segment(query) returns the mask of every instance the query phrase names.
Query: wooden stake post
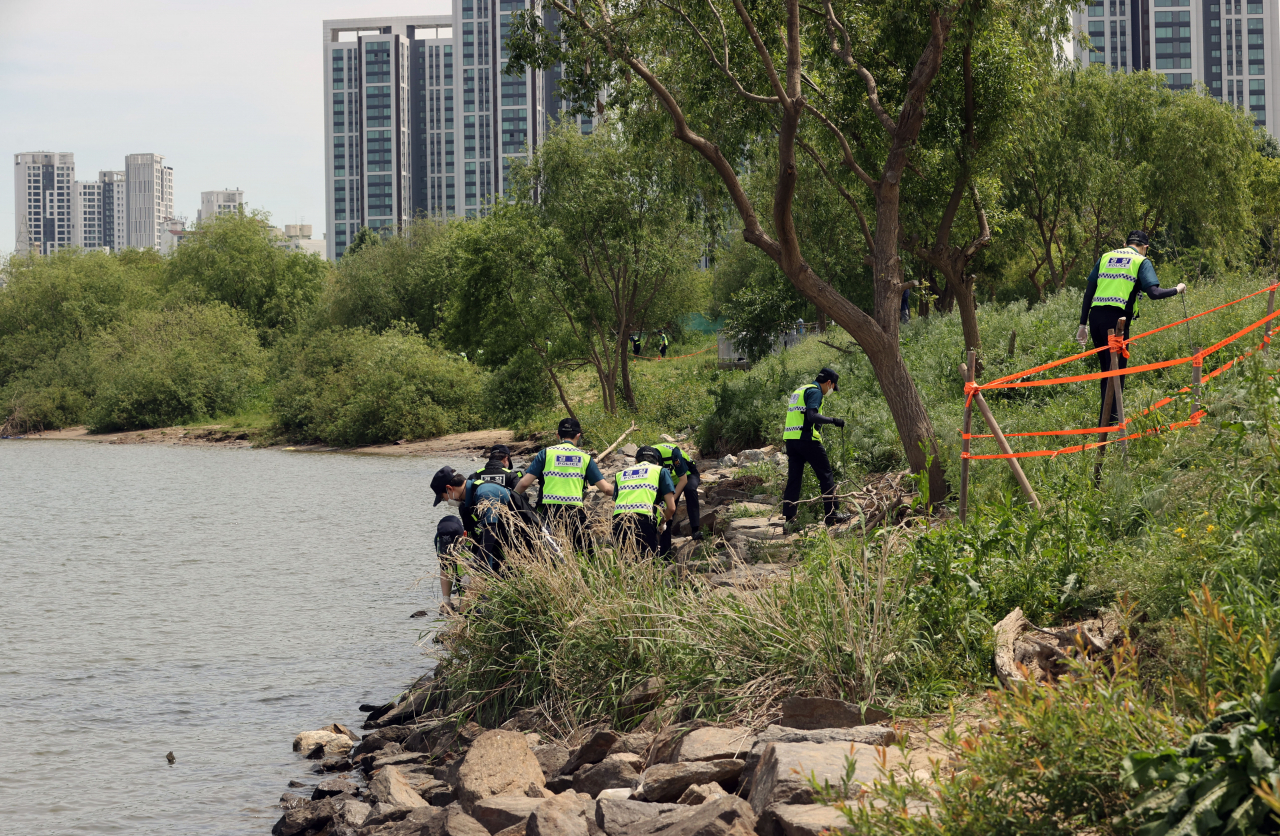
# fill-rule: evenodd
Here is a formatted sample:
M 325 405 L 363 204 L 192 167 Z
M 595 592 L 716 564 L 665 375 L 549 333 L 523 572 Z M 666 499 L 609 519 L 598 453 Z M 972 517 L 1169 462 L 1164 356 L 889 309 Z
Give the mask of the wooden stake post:
M 966 522 L 967 514 L 970 463 L 967 457 L 962 456 L 961 463 L 961 480 L 959 504 L 959 517 L 962 524 Z M 967 397 L 964 411 L 962 435 L 962 451 L 967 456 L 971 448 L 971 443 L 968 437 L 972 429 L 972 403 Z M 973 379 L 971 370 L 974 365 L 975 353 L 972 349 L 968 351 L 968 363 L 960 366 L 961 374 L 966 383 L 972 383 Z
M 991 431 L 1001 452 L 1007 455 L 1012 454 L 1012 449 L 994 417 L 981 392 L 974 392 L 974 401 Z M 1042 506 L 1016 458 L 1009 458 L 1007 460 L 1019 485 L 1028 501 L 1038 512 Z M 966 364 L 961 364 L 960 369 L 961 376 L 967 381 L 972 381 L 970 367 Z

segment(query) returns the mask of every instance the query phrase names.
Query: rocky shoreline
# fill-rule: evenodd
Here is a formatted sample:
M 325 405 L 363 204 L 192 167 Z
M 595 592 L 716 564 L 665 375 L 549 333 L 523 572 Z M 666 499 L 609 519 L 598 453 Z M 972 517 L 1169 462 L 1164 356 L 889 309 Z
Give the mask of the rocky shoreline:
M 848 824 L 841 813 L 817 799 L 812 782 L 840 788 L 849 757 L 855 763 L 850 798 L 887 769 L 910 769 L 902 728 L 885 725 L 888 716 L 833 699 L 792 696 L 760 727 L 683 720 L 664 698 L 662 681 L 652 677 L 636 686 L 623 700 L 643 720 L 629 734 L 602 725 L 580 728 L 563 740 L 545 739 L 537 711 L 522 711 L 495 730 L 457 721 L 442 714 L 443 683 L 424 677 L 396 704 L 360 707 L 370 711 L 362 736 L 339 724 L 297 735 L 293 746 L 300 756 L 314 761 L 314 784 L 295 781 L 281 799 L 283 814 L 271 831 L 276 836 L 655 836 L 815 836 Z
M 725 725 L 690 719 L 656 677 L 637 684 L 622 700 L 630 733 L 597 724 L 567 732 L 536 710 L 523 710 L 493 730 L 448 715 L 446 684 L 431 673 L 411 685 L 395 703 L 359 707 L 368 713 L 360 735 L 339 724 L 298 735 L 293 744 L 300 757 L 314 762 L 310 781 L 295 781 L 281 799 L 282 815 L 271 832 L 279 836 L 654 836 L 814 836 L 847 823 L 837 809 L 817 802 L 808 778 L 840 787 L 849 757 L 855 762 L 852 796 L 886 768 L 908 770 L 946 752 L 927 732 L 907 734 L 904 725 L 887 726 L 888 715 L 837 700 L 796 695 L 781 701 L 780 708 L 748 725 Z M 686 539 L 676 554 L 684 572 L 701 574 L 713 590 L 745 591 L 771 583 L 789 573 L 784 547 L 799 535 L 783 533 L 775 497 L 762 494 L 764 478 L 739 469 L 740 464 L 775 463 L 776 451 L 766 447 L 723 459 L 700 461 L 703 530 L 715 535 L 708 549 Z M 883 519 L 904 510 L 908 481 L 903 474 L 883 474 L 849 496 L 863 520 Z M 620 467 L 635 451 L 623 448 L 601 464 Z M 684 503 L 674 522 L 677 536 L 689 534 Z

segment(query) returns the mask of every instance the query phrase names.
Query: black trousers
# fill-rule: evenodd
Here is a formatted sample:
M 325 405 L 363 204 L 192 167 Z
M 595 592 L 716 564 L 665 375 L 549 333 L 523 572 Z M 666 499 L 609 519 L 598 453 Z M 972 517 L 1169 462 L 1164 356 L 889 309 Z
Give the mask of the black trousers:
M 1112 305 L 1103 305 L 1090 308 L 1089 321 L 1090 334 L 1095 348 L 1108 345 L 1108 330 L 1116 328 L 1119 319 L 1124 316 L 1126 310 Z M 1099 418 L 1097 426 L 1111 426 L 1120 419 L 1118 405 L 1113 402 L 1110 416 L 1103 416 L 1102 411 L 1107 390 L 1113 378 L 1104 378 L 1099 381 L 1100 387 Z M 1105 372 L 1111 369 L 1111 352 L 1104 350 L 1097 354 L 1101 371 Z M 1118 358 L 1118 368 L 1127 368 L 1128 359 L 1121 354 Z M 1123 336 L 1128 339 L 1131 319 L 1127 319 Z M 1121 375 L 1118 379 L 1123 390 L 1125 377 Z
M 614 516 L 612 523 L 613 538 L 616 546 L 623 550 L 632 547 L 637 549 L 641 557 L 652 558 L 659 554 L 659 534 L 655 517 L 633 513 L 622 513 Z
M 828 520 L 832 518 L 836 511 L 835 488 L 834 476 L 825 449 L 819 441 L 809 440 L 790 439 L 785 441 L 785 448 L 788 461 L 788 477 L 782 504 L 784 520 L 793 520 L 797 513 L 797 502 L 801 491 L 804 467 L 807 463 L 813 470 L 822 491 L 825 515 Z
M 575 552 L 590 556 L 594 554 L 594 543 L 589 530 L 586 512 L 581 505 L 554 505 L 542 505 L 541 511 L 553 534 L 562 534 L 568 537 Z
M 682 495 L 686 503 L 690 524 L 691 534 L 700 531 L 700 501 L 698 495 L 698 488 L 700 484 L 700 475 L 696 468 L 691 466 Z M 665 556 L 670 554 L 672 550 L 672 526 L 668 525 L 660 535 L 660 552 Z M 681 496 L 676 496 L 675 501 L 678 509 Z

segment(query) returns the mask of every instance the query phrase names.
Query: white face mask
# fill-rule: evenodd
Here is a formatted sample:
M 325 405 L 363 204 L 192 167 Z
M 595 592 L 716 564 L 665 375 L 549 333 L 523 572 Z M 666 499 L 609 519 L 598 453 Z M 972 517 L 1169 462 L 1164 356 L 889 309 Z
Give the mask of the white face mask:
M 460 501 L 455 499 L 445 499 L 448 505 L 453 508 L 458 508 L 460 505 Z

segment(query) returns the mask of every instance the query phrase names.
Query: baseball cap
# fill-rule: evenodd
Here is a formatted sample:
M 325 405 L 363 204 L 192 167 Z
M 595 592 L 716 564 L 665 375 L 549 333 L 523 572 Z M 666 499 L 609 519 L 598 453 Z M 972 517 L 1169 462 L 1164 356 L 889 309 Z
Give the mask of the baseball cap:
M 445 489 L 451 482 L 455 474 L 454 469 L 448 466 L 444 466 L 438 470 L 432 478 L 430 485 L 431 489 L 435 495 L 435 500 L 433 503 L 433 507 L 439 504 L 443 499 L 443 494 Z
M 1147 234 L 1141 230 L 1135 230 L 1128 233 L 1126 241 L 1127 244 L 1149 245 L 1149 239 Z
M 560 421 L 558 427 L 558 435 L 562 437 L 572 437 L 581 433 L 581 429 L 579 421 L 575 418 L 570 417 Z
M 839 389 L 838 384 L 839 375 L 830 368 L 824 367 L 818 374 L 815 379 L 816 383 L 821 383 L 829 381 L 835 384 L 833 390 L 838 393 Z
M 634 458 L 636 462 L 646 461 L 653 464 L 661 464 L 661 453 L 657 448 L 650 446 L 643 446 L 638 448 Z
M 510 450 L 508 446 L 504 444 L 496 444 L 491 449 L 489 455 L 489 460 L 495 460 L 505 458 L 510 456 Z

